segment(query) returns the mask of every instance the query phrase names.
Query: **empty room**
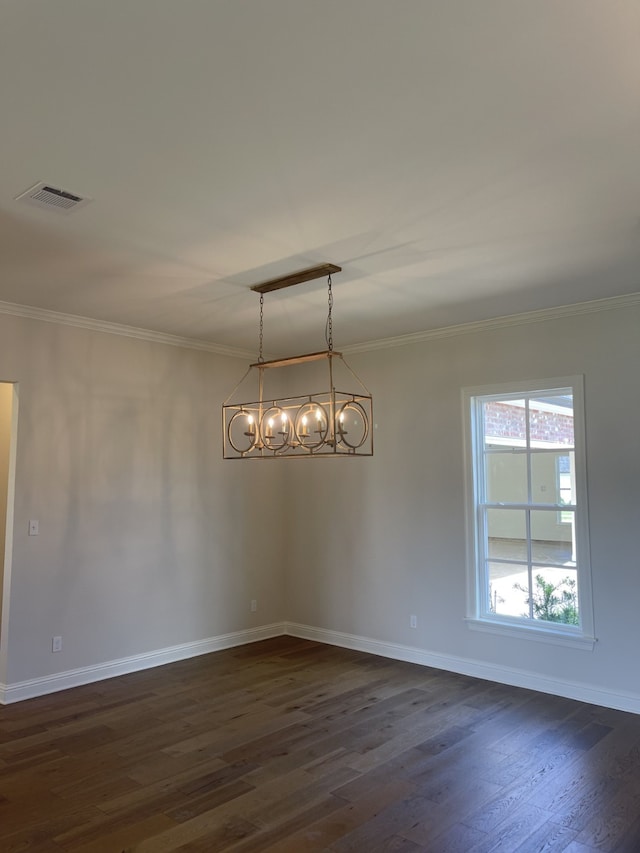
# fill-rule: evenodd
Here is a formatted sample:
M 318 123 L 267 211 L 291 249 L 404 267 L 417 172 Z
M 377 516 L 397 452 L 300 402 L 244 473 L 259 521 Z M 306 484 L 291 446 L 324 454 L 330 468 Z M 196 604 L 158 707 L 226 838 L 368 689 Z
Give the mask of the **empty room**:
M 2 853 L 342 852 L 461 853 L 637 853 L 640 848 L 639 390 L 640 338 L 640 7 L 635 0 L 401 0 L 215 0 L 7 1 L 0 5 L 0 845 Z

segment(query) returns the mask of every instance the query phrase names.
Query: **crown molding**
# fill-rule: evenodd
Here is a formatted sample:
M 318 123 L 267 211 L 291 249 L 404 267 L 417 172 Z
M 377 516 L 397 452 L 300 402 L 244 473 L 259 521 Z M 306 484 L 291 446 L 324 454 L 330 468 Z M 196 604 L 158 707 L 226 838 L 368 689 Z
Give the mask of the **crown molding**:
M 493 318 L 359 343 L 340 347 L 344 354 L 354 354 L 410 345 L 427 341 L 540 322 L 567 317 L 596 313 L 607 310 L 622 309 L 640 304 L 640 291 L 635 293 Z M 0 301 L 0 313 L 64 325 L 178 347 L 209 352 L 235 358 L 250 359 L 256 356 L 254 352 L 226 346 L 207 341 L 140 328 L 34 307 Z
M 220 355 L 245 359 L 250 359 L 254 357 L 255 353 L 202 340 L 164 333 L 86 317 L 58 312 L 52 310 L 0 301 L 0 314 L 4 314 L 47 322 L 137 339 L 150 342 L 195 350 L 211 352 Z
M 439 339 L 452 337 L 490 330 L 522 325 L 562 318 L 601 312 L 607 310 L 620 309 L 640 305 L 640 292 L 626 295 L 601 299 L 493 318 L 381 339 L 340 347 L 345 354 L 364 353 L 377 350 L 404 346 Z

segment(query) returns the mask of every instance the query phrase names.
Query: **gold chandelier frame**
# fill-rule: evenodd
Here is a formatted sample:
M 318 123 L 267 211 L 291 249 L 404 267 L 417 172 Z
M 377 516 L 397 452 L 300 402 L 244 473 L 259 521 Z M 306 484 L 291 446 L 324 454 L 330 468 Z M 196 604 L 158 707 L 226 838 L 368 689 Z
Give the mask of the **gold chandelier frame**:
M 302 458 L 373 456 L 372 415 L 372 395 L 344 359 L 343 354 L 333 349 L 332 317 L 333 299 L 331 274 L 342 270 L 333 264 L 324 264 L 254 286 L 251 290 L 260 293 L 260 340 L 258 361 L 252 364 L 222 406 L 223 458 L 228 459 Z M 328 314 L 326 328 L 327 350 L 267 361 L 263 357 L 263 309 L 265 293 L 326 276 L 328 280 Z M 299 365 L 322 360 L 327 364 L 327 384 L 323 390 L 303 395 L 270 397 L 265 392 L 265 374 L 274 369 Z M 362 389 L 357 392 L 336 390 L 334 380 L 334 364 L 346 369 Z M 252 402 L 230 402 L 250 374 L 256 372 L 258 381 L 257 394 Z

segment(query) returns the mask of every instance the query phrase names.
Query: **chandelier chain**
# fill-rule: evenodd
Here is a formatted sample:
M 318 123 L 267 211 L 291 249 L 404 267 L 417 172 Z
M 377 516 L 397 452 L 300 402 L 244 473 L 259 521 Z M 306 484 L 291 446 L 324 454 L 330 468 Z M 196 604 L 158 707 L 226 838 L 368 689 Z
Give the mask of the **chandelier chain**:
M 333 338 L 332 315 L 333 304 L 332 281 L 331 274 L 328 275 L 328 314 L 326 326 L 326 333 L 325 335 L 328 351 L 333 352 Z
M 260 363 L 264 362 L 263 351 L 263 342 L 264 320 L 264 295 L 262 292 L 260 295 L 260 309 L 259 332 L 259 353 L 258 362 Z

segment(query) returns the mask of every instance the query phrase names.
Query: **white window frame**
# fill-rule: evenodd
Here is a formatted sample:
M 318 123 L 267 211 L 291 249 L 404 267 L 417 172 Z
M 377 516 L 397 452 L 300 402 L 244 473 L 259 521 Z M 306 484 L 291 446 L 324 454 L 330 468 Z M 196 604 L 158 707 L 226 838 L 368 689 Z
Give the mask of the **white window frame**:
M 585 441 L 584 384 L 582 375 L 548 379 L 519 381 L 466 388 L 462 391 L 464 426 L 467 561 L 467 606 L 466 621 L 470 629 L 586 649 L 593 649 L 595 642 L 590 560 Z M 484 470 L 482 425 L 478 416 L 480 403 L 491 398 L 517 399 L 519 395 L 538 394 L 549 395 L 560 390 L 572 390 L 573 398 L 576 487 L 575 522 L 578 601 L 580 624 L 576 626 L 496 614 L 490 610 L 485 558 L 485 533 L 481 525 L 482 513 L 480 507 L 480 479 Z

